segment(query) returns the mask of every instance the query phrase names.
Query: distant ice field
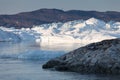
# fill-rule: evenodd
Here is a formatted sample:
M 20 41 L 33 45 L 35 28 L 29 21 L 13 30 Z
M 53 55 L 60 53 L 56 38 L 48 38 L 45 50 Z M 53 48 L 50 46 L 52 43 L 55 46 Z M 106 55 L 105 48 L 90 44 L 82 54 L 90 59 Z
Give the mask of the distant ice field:
M 120 36 L 120 22 L 116 22 L 112 21 L 108 22 L 107 23 L 101 20 L 95 19 L 96 18 L 91 18 L 87 20 L 79 20 L 71 21 L 64 23 L 58 22 L 60 23 L 55 23 L 39 25 L 34 25 L 33 28 L 24 28 L 18 29 L 12 28 L 15 26 L 11 26 L 11 28 L 6 28 L 2 26 L 0 28 L 0 42 L 30 42 L 34 42 L 39 43 L 44 45 L 49 43 L 50 45 L 54 44 L 65 43 L 80 43 L 85 45 L 91 43 L 101 41 L 107 39 L 119 38 Z

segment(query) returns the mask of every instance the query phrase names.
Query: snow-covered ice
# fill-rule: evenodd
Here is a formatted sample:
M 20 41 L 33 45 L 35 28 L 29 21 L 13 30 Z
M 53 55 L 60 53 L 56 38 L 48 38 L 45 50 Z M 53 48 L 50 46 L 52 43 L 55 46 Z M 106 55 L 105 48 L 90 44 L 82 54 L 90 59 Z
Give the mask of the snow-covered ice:
M 79 20 L 71 21 L 64 23 L 58 22 L 60 23 L 55 23 L 39 25 L 34 25 L 33 28 L 20 28 L 22 29 L 6 28 L 1 26 L 0 29 L 0 41 L 19 41 L 26 42 L 31 41 L 36 42 L 41 44 L 42 43 L 56 44 L 63 43 L 77 43 L 88 44 L 94 42 L 96 42 L 107 39 L 119 38 L 120 36 L 120 22 L 115 22 L 111 21 L 107 23 L 101 20 L 95 19 L 96 18 L 91 18 L 87 20 Z

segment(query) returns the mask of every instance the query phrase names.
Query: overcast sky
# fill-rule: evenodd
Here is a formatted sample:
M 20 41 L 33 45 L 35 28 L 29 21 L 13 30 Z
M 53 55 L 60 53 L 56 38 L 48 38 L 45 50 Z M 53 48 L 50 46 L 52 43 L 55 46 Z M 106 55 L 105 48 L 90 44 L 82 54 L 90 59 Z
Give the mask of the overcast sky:
M 120 0 L 0 0 L 0 14 L 13 14 L 21 12 L 31 11 L 43 8 L 53 8 L 67 10 L 74 10 L 72 9 L 79 10 L 89 10 L 104 11 L 119 11 L 120 13 Z

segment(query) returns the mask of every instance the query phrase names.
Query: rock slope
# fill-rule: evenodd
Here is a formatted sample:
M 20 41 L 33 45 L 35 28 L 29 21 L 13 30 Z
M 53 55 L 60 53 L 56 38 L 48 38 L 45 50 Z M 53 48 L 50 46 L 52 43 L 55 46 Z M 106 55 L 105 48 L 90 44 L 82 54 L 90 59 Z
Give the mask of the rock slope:
M 20 28 L 25 27 L 29 28 L 27 27 L 31 28 L 34 25 L 38 25 L 50 23 L 57 22 L 65 22 L 70 21 L 77 20 L 81 19 L 86 20 L 92 17 L 103 20 L 108 22 L 111 21 L 120 21 L 120 12 L 111 11 L 103 12 L 93 11 L 89 11 L 73 10 L 65 11 L 57 9 L 39 9 L 41 10 L 37 10 L 29 12 L 25 12 L 13 15 L 0 15 L 0 26 L 11 27 Z
M 49 61 L 45 64 L 43 66 L 44 69 L 51 68 L 53 68 L 59 71 L 70 71 L 84 73 L 99 73 L 116 74 L 120 74 L 120 39 L 113 39 L 111 40 L 105 40 L 101 42 L 89 44 L 89 45 L 82 47 L 70 52 L 69 53 L 57 58 L 53 59 Z

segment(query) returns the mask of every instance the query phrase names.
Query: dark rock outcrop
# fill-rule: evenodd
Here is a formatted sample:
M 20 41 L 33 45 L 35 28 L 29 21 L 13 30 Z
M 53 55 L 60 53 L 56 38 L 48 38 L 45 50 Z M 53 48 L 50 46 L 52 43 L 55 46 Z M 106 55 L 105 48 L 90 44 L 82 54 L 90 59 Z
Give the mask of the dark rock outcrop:
M 0 15 L 0 26 L 11 27 L 19 28 L 24 27 L 29 27 L 29 28 L 33 26 L 34 25 L 38 25 L 50 23 L 57 22 L 65 22 L 69 21 L 82 19 L 84 20 L 88 19 L 92 17 L 102 20 L 107 21 L 105 22 L 110 21 L 120 21 L 120 12 L 115 12 L 111 11 L 105 12 L 89 11 L 73 10 L 66 11 L 55 9 L 42 9 L 38 10 L 30 12 L 26 12 L 13 15 Z
M 105 40 L 97 43 L 93 43 L 88 45 L 84 47 L 82 47 L 70 52 L 69 53 L 57 58 L 53 59 L 49 61 L 45 64 L 43 66 L 44 69 L 51 68 L 53 68 L 60 71 L 69 71 L 85 73 L 99 73 L 116 74 L 120 74 L 120 39 L 114 39 L 110 40 Z

